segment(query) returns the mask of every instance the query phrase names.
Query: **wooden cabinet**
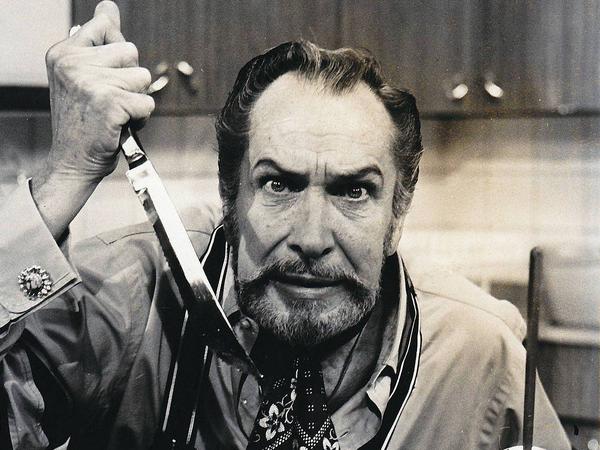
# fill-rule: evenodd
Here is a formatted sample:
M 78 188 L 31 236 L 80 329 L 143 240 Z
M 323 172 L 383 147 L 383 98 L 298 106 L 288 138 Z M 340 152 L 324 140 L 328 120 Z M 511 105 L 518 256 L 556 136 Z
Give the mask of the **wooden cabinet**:
M 157 96 L 158 112 L 169 114 L 213 113 L 221 108 L 239 70 L 249 59 L 268 48 L 288 40 L 303 38 L 313 41 L 324 47 L 359 46 L 369 48 L 381 62 L 385 73 L 393 84 L 407 88 L 416 96 L 420 110 L 425 117 L 562 114 L 577 112 L 600 112 L 600 3 L 590 0 L 567 2 L 560 0 L 501 0 L 490 2 L 471 0 L 424 0 L 417 3 L 406 0 L 328 0 L 287 1 L 269 0 L 116 0 L 121 9 L 123 34 L 139 46 L 141 63 L 153 71 L 161 62 L 169 65 L 170 82 Z M 96 0 L 73 0 L 74 23 L 82 23 L 92 16 Z M 191 78 L 180 74 L 175 68 L 179 61 L 186 61 L 195 70 Z
M 437 112 L 460 113 L 471 107 L 470 94 L 461 99 L 452 97 L 452 90 L 462 84 L 467 84 L 472 77 L 471 46 L 474 39 L 472 25 L 475 8 L 473 1 L 454 0 L 450 1 L 426 0 L 417 4 L 408 0 L 402 1 L 386 0 L 375 2 L 367 0 L 341 2 L 341 44 L 345 46 L 360 46 L 370 49 L 381 63 L 384 74 L 394 85 L 407 89 L 417 97 L 417 103 L 421 112 Z
M 408 1 L 386 0 L 375 2 L 357 0 L 341 2 L 342 45 L 361 45 L 370 48 L 382 62 L 384 71 L 393 83 L 407 88 L 416 95 L 420 111 L 426 116 L 473 116 L 600 112 L 600 3 L 592 1 L 565 2 L 561 0 L 502 0 L 491 2 L 468 0 L 426 0 L 417 4 Z
M 481 44 L 474 59 L 480 68 L 479 85 L 491 80 L 503 89 L 505 95 L 495 102 L 488 94 L 488 101 L 482 103 L 482 112 L 492 112 L 496 109 L 502 112 L 520 111 L 527 113 L 554 112 L 562 114 L 600 109 L 600 3 L 594 1 L 530 0 L 526 2 L 511 0 L 481 2 Z
M 269 48 L 286 41 L 302 38 L 317 42 L 324 47 L 337 47 L 339 41 L 338 0 L 313 0 L 306 2 L 281 2 L 276 0 L 218 1 L 170 0 L 133 1 L 115 0 L 121 11 L 123 35 L 138 46 L 140 53 L 140 63 L 153 71 L 162 62 L 169 66 L 169 84 L 160 92 L 156 94 L 158 112 L 168 114 L 212 113 L 219 110 L 223 105 L 240 68 L 253 57 Z M 74 0 L 74 23 L 83 23 L 91 17 L 97 0 Z M 180 61 L 186 61 L 194 70 L 191 76 L 184 76 L 175 69 Z
M 180 93 L 181 106 L 193 112 L 199 110 L 210 112 L 218 110 L 222 107 L 239 71 L 246 62 L 267 49 L 287 41 L 303 38 L 315 41 L 326 47 L 336 47 L 338 34 L 336 23 L 337 2 L 333 0 L 322 0 L 306 2 L 282 2 L 274 0 L 252 0 L 248 1 L 221 1 L 185 2 L 187 8 L 184 25 L 179 36 L 180 40 L 178 55 L 190 63 L 198 73 L 196 81 L 199 87 L 197 97 L 192 105 L 182 106 L 191 91 L 185 87 Z
M 155 79 L 159 76 L 157 69 L 160 63 L 171 63 L 171 55 L 175 55 L 177 50 L 177 43 L 176 36 L 181 32 L 180 21 L 181 12 L 177 7 L 177 1 L 151 0 L 114 0 L 119 6 L 121 17 L 121 29 L 126 39 L 135 43 L 138 48 L 140 56 L 140 64 L 153 72 Z M 170 77 L 170 83 L 166 85 L 164 89 L 156 93 L 157 108 L 158 112 L 176 112 L 178 107 L 174 77 L 175 73 L 171 70 Z M 73 24 L 83 24 L 92 18 L 98 0 L 73 0 Z

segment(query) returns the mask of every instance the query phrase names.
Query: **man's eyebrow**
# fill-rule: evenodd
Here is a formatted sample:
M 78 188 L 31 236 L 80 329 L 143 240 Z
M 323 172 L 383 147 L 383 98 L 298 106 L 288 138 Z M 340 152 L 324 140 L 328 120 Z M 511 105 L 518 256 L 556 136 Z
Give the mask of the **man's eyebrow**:
M 342 170 L 338 172 L 327 171 L 326 176 L 336 179 L 336 181 L 350 181 L 369 177 L 370 176 L 376 176 L 383 179 L 383 174 L 380 168 L 375 165 L 370 165 L 356 170 L 352 169 Z M 285 176 L 294 177 L 300 177 L 304 175 L 303 173 L 299 173 L 292 170 L 281 167 L 277 162 L 269 158 L 262 158 L 254 164 L 253 171 L 262 168 L 273 169 Z
M 285 169 L 278 164 L 270 158 L 260 158 L 256 163 L 252 169 L 253 170 L 255 170 L 264 166 L 267 168 L 274 169 L 278 171 L 279 172 L 286 172 L 293 173 L 291 170 Z
M 285 176 L 294 177 L 299 177 L 303 175 L 303 173 L 299 173 L 282 167 L 277 163 L 273 160 L 269 158 L 261 158 L 253 165 L 252 171 L 263 168 L 269 169 L 273 169 Z
M 328 174 L 328 175 L 337 179 L 346 180 L 352 180 L 364 178 L 373 175 L 378 177 L 383 178 L 383 174 L 379 167 L 375 165 L 371 165 L 355 170 L 345 170 L 341 172 L 337 173 L 333 172 Z

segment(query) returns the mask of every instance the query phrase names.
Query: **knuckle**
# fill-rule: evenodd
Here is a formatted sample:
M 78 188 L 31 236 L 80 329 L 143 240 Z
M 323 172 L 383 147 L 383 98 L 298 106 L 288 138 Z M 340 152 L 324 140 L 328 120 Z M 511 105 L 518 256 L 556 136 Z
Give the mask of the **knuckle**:
M 155 103 L 153 98 L 147 95 L 143 94 L 136 94 L 135 97 L 127 99 L 130 112 L 132 116 L 137 119 L 145 118 L 149 117 L 155 108 Z
M 148 107 L 148 115 L 153 112 L 156 106 L 154 98 L 148 95 L 145 95 Z
M 82 98 L 87 102 L 93 104 L 102 103 L 107 96 L 105 87 L 101 84 L 94 82 L 93 78 L 83 76 L 73 80 L 74 90 Z
M 49 48 L 47 52 L 46 51 L 45 59 L 47 67 L 55 67 L 55 66 L 59 60 L 62 53 L 60 43 L 56 44 Z
M 127 62 L 137 65 L 138 64 L 139 56 L 139 52 L 136 46 L 136 45 L 131 42 L 124 42 L 123 45 L 125 58 Z
M 102 85 L 97 88 L 98 96 L 98 97 L 102 103 L 108 104 L 112 103 L 114 98 L 115 98 L 116 93 L 116 89 L 114 87 L 106 85 Z
M 102 113 L 110 111 L 114 108 L 115 102 L 115 94 L 112 90 L 107 87 L 101 86 L 103 87 L 96 87 L 93 92 L 93 102 L 98 110 L 102 112 Z
M 70 58 L 68 54 L 60 53 L 56 58 L 53 63 L 53 65 L 54 69 L 58 71 L 65 72 L 74 65 L 72 63 L 72 58 Z
M 73 91 L 77 93 L 81 96 L 88 99 L 94 99 L 97 94 L 97 90 L 94 87 L 91 82 L 84 77 L 80 77 L 72 81 Z
M 140 75 L 140 77 L 143 83 L 144 87 L 148 87 L 150 84 L 152 80 L 152 76 L 150 71 L 146 68 L 143 67 L 139 69 Z

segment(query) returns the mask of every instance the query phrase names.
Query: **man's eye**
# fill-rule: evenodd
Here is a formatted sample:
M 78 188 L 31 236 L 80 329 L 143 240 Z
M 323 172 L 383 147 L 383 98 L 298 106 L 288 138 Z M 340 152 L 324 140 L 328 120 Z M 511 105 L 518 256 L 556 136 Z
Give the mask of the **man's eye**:
M 272 179 L 265 182 L 264 187 L 269 191 L 277 193 L 283 192 L 287 187 L 285 183 L 280 180 L 276 179 Z
M 367 189 L 365 187 L 357 186 L 351 186 L 347 189 L 346 194 L 347 196 L 352 199 L 360 199 L 366 196 L 368 193 Z

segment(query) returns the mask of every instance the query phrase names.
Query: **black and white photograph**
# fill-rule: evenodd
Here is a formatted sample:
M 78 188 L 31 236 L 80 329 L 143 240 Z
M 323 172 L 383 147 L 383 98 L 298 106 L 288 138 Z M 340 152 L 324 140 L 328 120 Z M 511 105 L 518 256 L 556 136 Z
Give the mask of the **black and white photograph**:
M 600 450 L 600 0 L 0 0 L 0 450 Z

